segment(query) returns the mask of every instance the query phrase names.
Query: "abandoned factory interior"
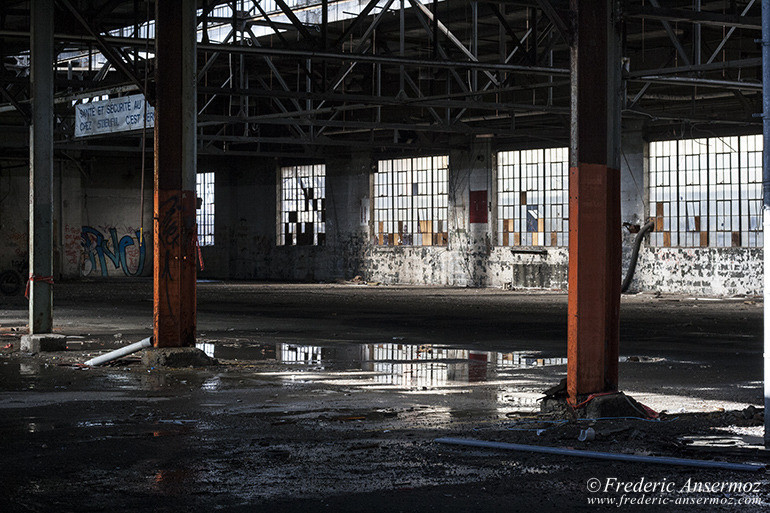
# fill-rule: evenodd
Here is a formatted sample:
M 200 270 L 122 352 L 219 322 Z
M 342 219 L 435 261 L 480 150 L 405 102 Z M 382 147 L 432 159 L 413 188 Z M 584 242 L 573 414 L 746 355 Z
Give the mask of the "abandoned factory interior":
M 770 122 L 770 0 L 3 0 L 0 11 L 0 512 L 162 511 L 277 511 L 383 512 L 637 510 L 668 511 L 765 511 L 770 504 L 770 417 L 770 328 L 764 228 L 770 224 Z

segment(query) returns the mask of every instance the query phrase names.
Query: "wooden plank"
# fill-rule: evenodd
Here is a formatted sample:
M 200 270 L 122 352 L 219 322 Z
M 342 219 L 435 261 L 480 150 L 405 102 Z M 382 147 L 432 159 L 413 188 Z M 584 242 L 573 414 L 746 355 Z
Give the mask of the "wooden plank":
M 521 244 L 521 235 L 519 232 L 515 232 L 514 235 L 514 245 L 516 246 L 520 246 Z
M 532 244 L 533 246 L 537 246 L 538 244 L 538 237 L 539 233 L 537 232 L 533 232 L 532 235 Z
M 656 205 L 656 222 L 655 231 L 663 231 L 664 227 L 664 204 L 659 201 Z
M 554 231 L 552 232 L 551 233 L 551 245 L 552 247 L 556 247 L 558 244 L 558 232 Z
M 520 204 L 523 205 L 527 205 L 527 194 L 525 191 L 521 191 L 523 192 L 520 192 Z
M 706 231 L 701 231 L 700 234 L 700 246 L 703 247 L 708 247 L 708 232 Z
M 741 245 L 741 236 L 740 232 L 736 232 L 734 231 L 731 238 L 732 240 L 732 247 L 740 247 Z
M 543 218 L 539 218 L 538 221 L 538 232 L 544 232 L 544 220 Z
M 510 234 L 506 231 L 504 231 L 503 234 L 503 246 L 509 246 L 509 236 Z
M 670 247 L 671 245 L 671 236 L 670 232 L 664 232 L 664 246 L 666 247 Z
M 700 232 L 701 230 L 701 217 L 699 216 L 694 216 L 694 231 L 696 231 Z

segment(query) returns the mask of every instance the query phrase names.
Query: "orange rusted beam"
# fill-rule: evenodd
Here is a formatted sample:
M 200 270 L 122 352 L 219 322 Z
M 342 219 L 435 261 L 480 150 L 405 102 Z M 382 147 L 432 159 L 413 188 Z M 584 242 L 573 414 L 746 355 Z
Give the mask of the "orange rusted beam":
M 156 80 L 154 210 L 154 284 L 153 299 L 154 347 L 182 347 L 195 345 L 196 315 L 196 243 L 197 237 L 195 175 L 195 3 L 160 0 L 156 4 Z
M 576 403 L 580 397 L 594 393 L 616 390 L 618 379 L 619 319 L 621 277 L 620 193 L 620 172 L 605 165 L 581 164 L 570 169 L 569 248 L 568 360 L 568 396 Z
M 570 5 L 575 23 L 571 49 L 572 110 L 569 200 L 569 277 L 567 390 L 569 399 L 574 405 L 590 394 L 618 390 L 619 316 L 621 282 L 620 155 L 620 37 L 613 0 L 571 0 Z
M 155 192 L 154 205 L 154 343 L 154 347 L 174 347 L 193 346 L 195 342 L 196 316 L 196 252 L 195 239 L 197 228 L 195 221 L 196 195 L 193 191 L 167 190 L 159 190 Z

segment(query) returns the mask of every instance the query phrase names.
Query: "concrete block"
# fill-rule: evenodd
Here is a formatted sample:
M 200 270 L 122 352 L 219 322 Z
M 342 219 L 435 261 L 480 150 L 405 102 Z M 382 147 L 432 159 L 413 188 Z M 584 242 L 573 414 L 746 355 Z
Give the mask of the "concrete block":
M 193 347 L 181 347 L 177 348 L 152 348 L 145 350 L 141 360 L 144 366 L 157 368 L 162 367 L 172 368 L 187 367 L 205 367 L 214 365 L 218 365 L 217 360 L 208 356 L 200 349 Z
M 41 352 L 64 351 L 67 349 L 66 342 L 66 336 L 57 334 L 36 334 L 32 335 L 23 335 L 21 338 L 21 343 L 20 347 L 22 352 L 28 352 L 37 353 Z

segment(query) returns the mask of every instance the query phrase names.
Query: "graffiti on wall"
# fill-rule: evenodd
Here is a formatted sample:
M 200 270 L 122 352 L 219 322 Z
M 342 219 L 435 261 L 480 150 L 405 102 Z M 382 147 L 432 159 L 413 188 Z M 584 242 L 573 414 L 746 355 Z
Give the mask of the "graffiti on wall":
M 82 275 L 86 276 L 99 273 L 104 277 L 108 276 L 108 260 L 115 269 L 121 269 L 126 276 L 139 276 L 143 274 L 146 254 L 146 241 L 142 239 L 140 231 L 131 228 L 127 229 L 128 233 L 119 238 L 116 227 L 97 229 L 90 226 L 83 226 L 81 233 L 81 244 L 85 256 Z
M 11 229 L 6 241 L 6 247 L 10 248 L 11 252 L 10 268 L 18 272 L 23 273 L 28 266 L 29 256 L 28 248 L 29 246 L 29 238 L 28 231 L 19 231 L 15 229 Z

